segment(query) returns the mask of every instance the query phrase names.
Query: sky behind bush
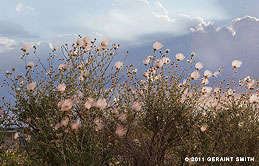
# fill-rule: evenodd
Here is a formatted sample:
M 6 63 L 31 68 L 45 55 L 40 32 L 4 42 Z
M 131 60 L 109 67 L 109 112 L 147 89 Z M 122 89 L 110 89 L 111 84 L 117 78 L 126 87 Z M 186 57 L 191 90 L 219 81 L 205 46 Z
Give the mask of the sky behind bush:
M 1 59 L 0 64 L 0 74 L 2 79 L 6 70 L 11 70 L 12 67 L 21 67 L 22 64 L 20 60 L 22 53 L 20 49 L 24 43 L 30 43 L 37 46 L 41 57 L 47 57 L 50 50 L 49 45 L 55 45 L 59 46 L 65 43 L 71 43 L 76 41 L 78 35 L 94 37 L 100 40 L 107 37 L 113 43 L 121 43 L 121 56 L 126 50 L 130 50 L 129 62 L 140 66 L 143 59 L 152 53 L 152 44 L 157 41 L 161 42 L 165 47 L 171 49 L 172 60 L 175 54 L 181 52 L 187 55 L 194 51 L 197 55 L 197 60 L 203 63 L 206 68 L 213 71 L 224 65 L 227 71 L 231 69 L 231 64 L 232 60 L 237 59 L 243 61 L 243 65 L 240 69 L 241 76 L 251 75 L 258 78 L 259 48 L 259 19 L 258 0 L 181 0 L 109 0 L 57 0 L 53 1 L 49 0 L 42 1 L 38 0 L 0 0 L 0 55 Z

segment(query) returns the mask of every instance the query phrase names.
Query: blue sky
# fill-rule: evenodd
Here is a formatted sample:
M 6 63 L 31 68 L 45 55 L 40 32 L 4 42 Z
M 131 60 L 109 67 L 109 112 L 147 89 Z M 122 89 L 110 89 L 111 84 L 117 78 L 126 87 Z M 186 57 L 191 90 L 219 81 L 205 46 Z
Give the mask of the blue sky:
M 77 39 L 77 35 L 95 37 L 99 39 L 107 38 L 114 43 L 120 43 L 123 50 L 130 50 L 131 54 L 129 58 L 130 62 L 140 62 L 152 52 L 152 44 L 157 40 L 172 50 L 172 54 L 180 52 L 188 54 L 194 50 L 197 55 L 197 59 L 203 63 L 205 67 L 211 70 L 215 70 L 222 66 L 227 66 L 231 69 L 231 61 L 238 58 L 244 62 L 243 75 L 250 75 L 258 77 L 259 47 L 259 11 L 257 7 L 259 4 L 259 0 L 151 0 L 47 0 L 0 0 L 0 75 L 9 70 L 16 65 L 21 65 L 19 60 L 21 53 L 20 49 L 24 43 L 28 42 L 38 46 L 43 57 L 50 51 L 48 43 L 59 46 L 65 43 L 69 43 L 73 42 Z
M 138 39 L 140 36 L 165 32 L 174 35 L 181 35 L 189 32 L 189 28 L 196 25 L 200 22 L 199 18 L 205 21 L 210 21 L 221 26 L 227 26 L 231 20 L 248 15 L 257 17 L 259 13 L 256 8 L 259 4 L 258 0 L 180 0 L 125 0 L 98 0 L 94 1 L 86 0 L 47 0 L 43 1 L 39 0 L 0 0 L 1 4 L 0 9 L 1 14 L 0 23 L 5 24 L 10 33 L 2 30 L 0 32 L 2 37 L 10 37 L 10 39 L 21 39 L 25 41 L 43 41 L 48 42 L 58 36 L 66 34 L 77 34 L 100 37 L 99 34 L 117 41 L 124 40 L 138 41 L 143 39 Z

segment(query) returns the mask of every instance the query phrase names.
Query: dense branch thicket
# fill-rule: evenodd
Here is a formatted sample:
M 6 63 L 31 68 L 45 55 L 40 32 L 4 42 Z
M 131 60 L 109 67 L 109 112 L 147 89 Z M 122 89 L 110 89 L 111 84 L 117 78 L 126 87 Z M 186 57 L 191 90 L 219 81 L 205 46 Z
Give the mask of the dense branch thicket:
M 162 50 L 162 44 L 157 42 L 153 45 L 154 55 L 143 60 L 146 70 L 142 75 L 133 65 L 126 65 L 125 60 L 113 62 L 120 45 L 113 44 L 111 48 L 108 47 L 108 40 L 104 40 L 98 45 L 87 37 L 80 38 L 71 48 L 67 45 L 61 47 L 62 58 L 57 59 L 57 47 L 50 53 L 46 64 L 39 59 L 37 63 L 27 61 L 29 56 L 37 55 L 36 47 L 32 48 L 28 45 L 24 45 L 22 58 L 25 63 L 25 74 L 17 74 L 14 68 L 11 72 L 7 71 L 4 85 L 12 88 L 12 93 L 15 103 L 9 103 L 3 99 L 1 107 L 2 111 L 2 126 L 14 125 L 26 127 L 24 134 L 15 134 L 19 139 L 19 148 L 32 165 L 81 165 L 92 166 L 107 165 L 111 166 L 120 165 L 138 166 L 207 165 L 258 165 L 259 149 L 258 82 L 251 77 L 247 77 L 236 82 L 234 78 L 220 79 L 221 69 L 213 73 L 207 69 L 202 76 L 200 74 L 204 65 L 195 62 L 195 53 L 191 54 L 184 65 L 185 55 L 178 53 L 174 58 L 169 49 Z M 255 157 L 255 162 L 233 162 L 227 163 L 221 162 L 185 161 L 186 157 Z M 234 75 L 243 62 L 236 60 L 232 64 Z M 240 89 L 235 92 L 234 88 Z

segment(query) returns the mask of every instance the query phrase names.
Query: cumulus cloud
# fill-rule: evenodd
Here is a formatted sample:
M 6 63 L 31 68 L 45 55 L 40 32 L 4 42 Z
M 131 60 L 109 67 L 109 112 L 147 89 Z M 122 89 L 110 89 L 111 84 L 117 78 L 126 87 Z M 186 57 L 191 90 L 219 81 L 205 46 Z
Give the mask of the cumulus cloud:
M 194 20 L 200 22 L 204 22 L 204 19 L 201 17 L 197 17 L 193 16 L 195 17 L 185 14 L 179 14 L 178 16 L 183 19 L 188 19 L 186 20 L 193 21 Z
M 63 38 L 70 37 L 79 36 L 76 34 L 63 34 L 55 36 L 58 38 Z
M 93 36 L 93 37 L 98 39 L 103 37 L 104 36 L 100 33 L 96 32 L 92 32 Z
M 155 0 L 113 0 L 105 10 L 99 8 L 95 10 L 83 10 L 79 12 L 74 12 L 65 19 L 71 19 L 66 21 L 62 24 L 54 25 L 65 32 L 63 24 L 67 25 L 68 21 L 71 28 L 71 23 L 78 25 L 72 28 L 77 30 L 73 32 L 83 32 L 88 31 L 88 33 L 97 32 L 108 38 L 115 40 L 124 40 L 141 43 L 141 41 L 145 41 L 141 38 L 143 35 L 163 33 L 171 33 L 175 35 L 179 35 L 188 33 L 190 24 L 195 25 L 197 24 L 193 22 L 199 22 L 197 18 L 193 17 L 191 21 L 187 22 L 188 18 L 177 15 L 180 13 L 188 11 L 188 15 L 199 16 L 206 16 L 206 19 L 210 18 L 218 20 L 226 19 L 226 12 L 222 11 L 220 6 L 219 6 L 213 1 L 201 0 L 189 1 L 187 6 L 185 2 L 180 2 L 176 0 L 165 1 Z M 204 4 L 204 10 L 200 10 L 200 5 L 196 4 Z M 104 5 L 108 2 L 104 0 L 100 0 Z M 190 6 L 194 6 L 195 10 L 190 10 Z M 93 7 L 97 4 L 93 3 Z M 93 11 L 90 13 L 87 11 Z
M 140 1 L 145 3 L 145 4 L 149 5 L 149 4 L 148 0 L 140 0 Z
M 133 3 L 134 0 L 126 0 L 124 1 L 117 1 L 115 5 L 112 10 L 108 10 L 104 15 L 100 14 L 93 16 L 88 16 L 84 18 L 88 22 L 84 24 L 86 28 L 99 33 L 108 38 L 115 40 L 125 40 L 137 42 L 146 42 L 144 40 L 142 37 L 141 41 L 138 39 L 143 35 L 154 33 L 165 32 L 175 32 L 182 29 L 174 27 L 174 23 L 175 19 L 170 17 L 167 9 L 159 2 L 149 3 L 149 5 L 143 4 L 145 5 L 136 5 L 136 3 Z M 137 2 L 141 2 L 139 0 L 135 0 Z
M 181 28 L 172 22 L 177 20 L 175 19 L 179 13 L 186 12 L 190 15 L 203 16 L 207 19 L 213 19 L 221 21 L 222 19 L 226 19 L 227 12 L 223 11 L 221 6 L 219 6 L 215 1 L 201 0 L 189 1 L 187 6 L 185 1 L 173 0 L 168 0 L 164 1 L 158 0 L 114 0 L 110 1 L 104 0 L 94 1 L 90 3 L 92 5 L 85 5 L 85 1 L 81 0 L 75 2 L 70 0 L 64 0 L 67 5 L 60 7 L 59 1 L 53 1 L 51 4 L 45 1 L 38 2 L 34 1 L 27 2 L 23 0 L 18 0 L 11 5 L 11 7 L 21 13 L 13 13 L 12 8 L 10 11 L 10 3 L 7 1 L 2 3 L 3 9 L 3 13 L 6 13 L 6 20 L 17 19 L 22 20 L 22 24 L 27 25 L 26 28 L 33 31 L 37 30 L 45 39 L 53 36 L 59 33 L 82 33 L 80 32 L 90 33 L 96 31 L 108 37 L 116 40 L 120 39 L 131 40 L 135 39 L 143 34 L 166 32 L 167 33 L 175 33 L 177 36 L 181 30 L 187 27 Z M 35 5 L 35 12 L 25 12 L 31 10 Z M 203 4 L 203 8 L 201 11 L 199 4 Z M 51 8 L 55 8 L 55 10 L 48 10 Z M 36 9 L 39 4 L 41 7 Z M 114 6 L 110 7 L 113 2 Z M 57 24 L 57 19 L 60 22 Z
M 14 40 L 10 39 L 6 37 L 0 37 L 0 53 L 5 52 L 5 51 L 13 49 L 17 46 L 17 42 Z
M 20 2 L 19 1 L 16 7 L 16 12 L 20 12 L 24 10 L 34 10 L 34 8 L 30 6 L 25 6 Z
M 204 33 L 209 31 L 213 31 L 214 29 L 213 23 L 209 21 L 210 22 L 206 22 L 202 21 L 202 22 L 198 24 L 196 28 L 190 28 L 191 32 L 204 32 Z
M 229 31 L 232 35 L 232 36 L 236 35 L 236 33 L 232 27 L 219 27 L 215 30 L 218 32 L 222 32 L 229 33 Z
M 192 32 L 205 32 L 203 33 L 210 31 L 223 32 L 223 31 L 227 33 L 228 32 L 230 32 L 234 37 L 236 34 L 237 33 L 245 33 L 243 32 L 249 29 L 249 32 L 252 32 L 258 29 L 258 25 L 259 19 L 255 18 L 257 17 L 245 16 L 245 17 L 239 18 L 237 18 L 231 21 L 230 26 L 226 27 L 215 27 L 212 22 L 205 22 L 202 18 L 200 21 L 202 22 L 195 27 L 191 27 L 190 30 Z M 247 28 L 248 27 L 250 28 Z
M 197 52 L 198 56 L 207 66 L 212 68 L 216 68 L 220 65 L 225 66 L 230 64 L 233 59 L 238 59 L 244 62 L 244 66 L 243 71 L 244 73 L 248 72 L 249 73 L 259 70 L 258 64 L 259 60 L 259 19 L 249 16 L 244 17 L 235 19 L 231 21 L 229 26 L 225 27 L 216 27 L 212 24 L 201 25 L 203 26 L 198 25 L 194 31 L 187 36 L 191 42 L 190 48 Z
M 193 25 L 194 31 L 186 34 L 176 36 L 173 34 L 164 33 L 152 34 L 141 37 L 150 41 L 149 43 L 138 47 L 136 46 L 131 48 L 130 63 L 142 62 L 140 61 L 150 54 L 153 42 L 158 41 L 164 45 L 164 48 L 168 48 L 172 50 L 170 53 L 174 55 L 177 53 L 182 52 L 187 58 L 193 50 L 196 54 L 196 60 L 204 64 L 204 68 L 215 72 L 220 67 L 224 66 L 224 74 L 228 75 L 232 74 L 231 64 L 234 59 L 240 60 L 244 63 L 238 70 L 240 74 L 239 76 L 244 77 L 248 75 L 259 77 L 258 71 L 259 69 L 258 62 L 259 64 L 259 23 L 258 18 L 247 16 L 230 21 L 228 25 L 223 27 L 218 27 L 216 23 L 207 22 L 200 18 L 195 18 L 186 16 L 183 22 L 192 21 L 196 22 L 196 26 Z M 182 18 L 176 19 L 177 23 L 182 23 L 183 16 L 178 16 Z M 140 67 L 143 64 L 139 63 Z
M 259 29 L 258 31 L 259 25 L 259 19 L 255 18 L 257 17 L 246 16 L 242 18 L 240 18 L 234 19 L 231 23 L 230 28 L 234 30 L 237 33 L 245 33 L 251 37 L 254 34 L 251 34 L 259 31 Z M 257 32 L 256 34 L 258 34 Z
M 164 19 L 169 22 L 175 22 L 175 19 L 174 18 L 170 18 L 168 14 L 168 10 L 158 1 L 155 1 L 154 4 L 159 7 L 162 11 L 162 12 L 157 13 L 159 12 L 152 12 L 153 15 L 158 18 Z
M 16 11 L 19 12 L 23 9 L 23 4 L 19 2 L 16 7 Z

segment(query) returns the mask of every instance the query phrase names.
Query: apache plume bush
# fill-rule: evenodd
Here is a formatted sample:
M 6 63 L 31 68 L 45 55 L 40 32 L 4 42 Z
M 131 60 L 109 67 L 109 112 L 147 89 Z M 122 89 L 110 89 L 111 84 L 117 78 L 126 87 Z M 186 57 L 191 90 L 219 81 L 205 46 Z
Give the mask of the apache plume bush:
M 259 126 L 258 111 L 259 103 L 258 82 L 250 77 L 243 79 L 236 83 L 234 79 L 219 80 L 221 69 L 213 73 L 207 69 L 201 76 L 203 66 L 200 62 L 196 63 L 194 59 L 195 53 L 191 54 L 184 68 L 179 63 L 188 55 L 179 54 L 173 55 L 167 48 L 163 54 L 161 43 L 157 42 L 153 45 L 154 55 L 148 57 L 143 60 L 144 73 L 137 73 L 138 69 L 121 61 L 114 61 L 119 45 L 114 44 L 109 49 L 109 42 L 106 38 L 97 45 L 95 40 L 91 41 L 89 37 L 79 38 L 76 43 L 71 46 L 65 45 L 61 47 L 63 58 L 57 59 L 57 47 L 50 53 L 46 63 L 40 61 L 27 64 L 29 47 L 24 46 L 22 59 L 25 63 L 25 74 L 17 74 L 15 70 L 6 72 L 6 80 L 4 84 L 12 88 L 15 103 L 9 103 L 3 99 L 3 106 L 0 107 L 3 111 L 3 124 L 8 125 L 13 124 L 24 126 L 29 130 L 25 133 L 30 137 L 25 145 L 21 145 L 31 161 L 35 164 L 46 165 L 148 165 L 183 165 L 196 164 L 185 162 L 184 157 L 239 156 L 259 157 Z M 236 60 L 232 64 L 233 73 L 237 74 L 237 70 L 243 62 Z M 251 165 L 257 165 L 259 161 L 254 161 Z M 36 47 L 32 52 L 37 56 Z

